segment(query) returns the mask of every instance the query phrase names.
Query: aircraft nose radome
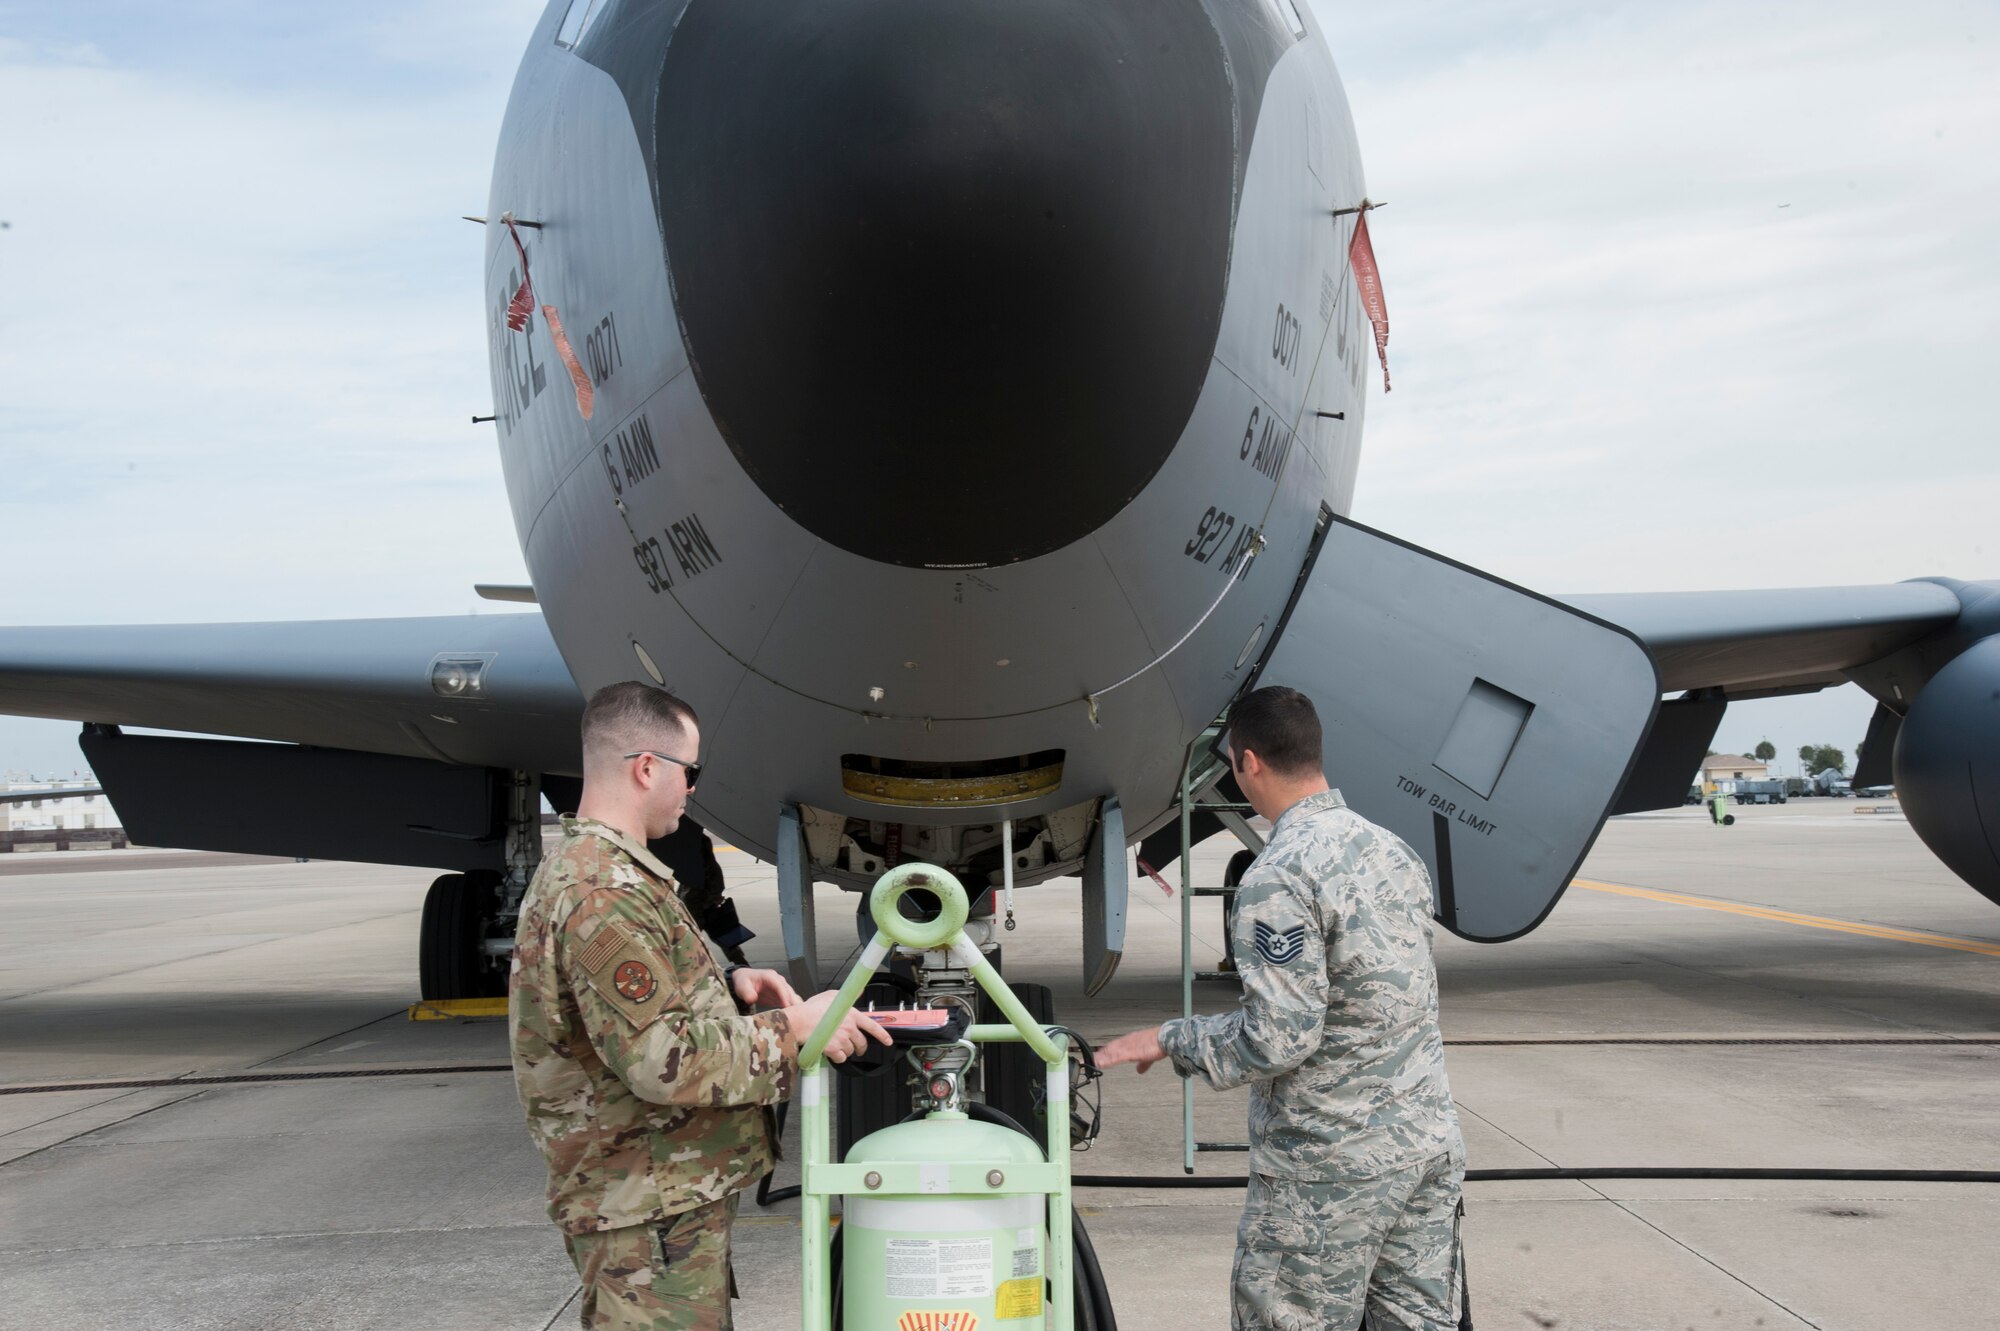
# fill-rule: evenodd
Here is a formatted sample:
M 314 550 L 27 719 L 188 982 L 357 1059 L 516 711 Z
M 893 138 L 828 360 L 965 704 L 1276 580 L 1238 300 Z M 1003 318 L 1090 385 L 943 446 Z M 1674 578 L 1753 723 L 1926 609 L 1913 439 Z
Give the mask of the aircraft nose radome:
M 1219 41 L 1199 0 L 763 0 L 691 0 L 665 56 L 655 125 L 663 225 L 677 309 L 704 399 L 741 463 L 767 495 L 815 535 L 868 558 L 914 566 L 1009 563 L 1063 546 L 1105 523 L 1155 474 L 1187 422 L 1213 350 L 1227 270 L 1235 147 L 1228 73 Z

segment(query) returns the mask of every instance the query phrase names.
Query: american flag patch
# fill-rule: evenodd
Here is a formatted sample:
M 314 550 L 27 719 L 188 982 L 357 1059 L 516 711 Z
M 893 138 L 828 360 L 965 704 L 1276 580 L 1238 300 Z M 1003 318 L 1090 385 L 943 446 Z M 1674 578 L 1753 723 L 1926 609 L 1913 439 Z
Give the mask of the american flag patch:
M 625 945 L 634 941 L 630 934 L 617 923 L 606 923 L 588 942 L 578 958 L 586 972 L 594 974 L 603 969 Z

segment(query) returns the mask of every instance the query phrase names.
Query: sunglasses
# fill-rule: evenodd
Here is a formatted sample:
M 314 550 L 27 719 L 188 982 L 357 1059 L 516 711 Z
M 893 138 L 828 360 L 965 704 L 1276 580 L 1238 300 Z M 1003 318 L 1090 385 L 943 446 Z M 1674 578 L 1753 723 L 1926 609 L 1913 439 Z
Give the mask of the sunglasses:
M 697 785 L 703 764 L 699 762 L 687 762 L 652 750 L 642 750 L 623 755 L 624 759 L 628 760 L 644 756 L 650 756 L 684 768 L 687 787 L 691 790 Z

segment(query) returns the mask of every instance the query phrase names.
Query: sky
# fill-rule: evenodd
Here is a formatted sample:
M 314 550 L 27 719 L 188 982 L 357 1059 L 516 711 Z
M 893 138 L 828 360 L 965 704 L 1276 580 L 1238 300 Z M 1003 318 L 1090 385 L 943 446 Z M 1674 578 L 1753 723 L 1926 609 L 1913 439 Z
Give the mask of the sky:
M 1317 0 L 1359 129 L 1390 316 L 1394 392 L 1371 401 L 1355 518 L 1543 592 L 1872 584 L 1925 575 L 2000 577 L 1990 518 L 2000 500 L 2000 455 L 1981 396 L 2000 342 L 2000 24 L 1990 3 L 1635 4 L 1508 0 L 1365 6 Z M 84 624 L 495 612 L 471 584 L 524 580 L 491 428 L 468 422 L 489 409 L 477 228 L 505 95 L 540 4 L 498 0 L 280 6 L 236 0 L 176 4 L 0 4 L 0 450 L 0 624 Z M 1873 703 L 1851 686 L 1821 696 L 1732 706 L 1716 746 L 1855 744 Z M 81 764 L 71 724 L 0 718 L 0 768 L 65 772 Z

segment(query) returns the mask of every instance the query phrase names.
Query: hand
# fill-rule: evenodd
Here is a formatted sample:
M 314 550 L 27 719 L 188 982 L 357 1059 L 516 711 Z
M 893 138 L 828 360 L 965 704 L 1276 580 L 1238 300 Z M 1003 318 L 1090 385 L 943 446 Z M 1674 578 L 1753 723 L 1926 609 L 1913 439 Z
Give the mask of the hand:
M 733 991 L 738 1000 L 749 1009 L 761 1006 L 780 1008 L 794 1006 L 803 1001 L 781 973 L 767 969 L 738 968 L 731 977 Z
M 1152 1064 L 1168 1057 L 1160 1041 L 1160 1027 L 1123 1034 L 1097 1049 L 1095 1055 L 1096 1064 L 1101 1069 L 1128 1063 L 1136 1063 L 1138 1072 L 1143 1075 Z
M 865 1051 L 871 1037 L 887 1047 L 892 1038 L 878 1023 L 851 1008 L 828 1041 L 824 1053 L 829 1062 L 840 1063 Z M 829 990 L 802 1002 L 782 1009 L 781 1014 L 787 1021 L 794 1050 L 801 1050 L 837 997 L 836 991 Z

